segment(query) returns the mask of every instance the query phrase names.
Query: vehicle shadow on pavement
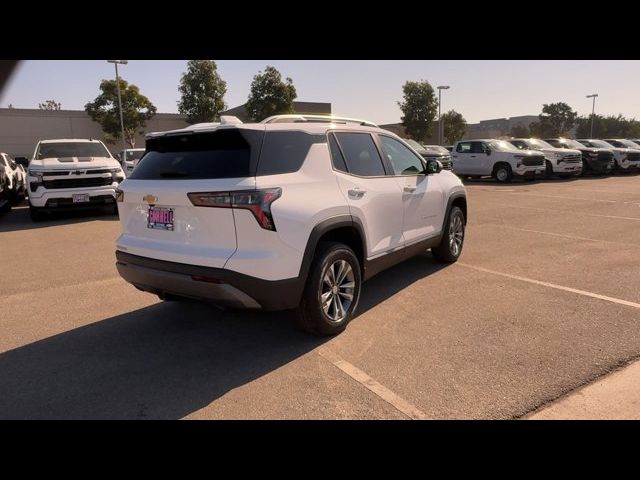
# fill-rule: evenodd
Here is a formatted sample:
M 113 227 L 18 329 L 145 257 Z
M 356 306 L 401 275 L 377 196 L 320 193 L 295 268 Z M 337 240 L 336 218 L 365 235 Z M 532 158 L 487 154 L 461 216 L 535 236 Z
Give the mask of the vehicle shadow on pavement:
M 228 392 L 265 375 L 322 345 L 329 339 L 313 337 L 298 330 L 287 312 L 222 312 L 211 306 L 194 303 L 164 302 L 100 321 L 0 354 L 0 419 L 178 419 L 204 407 Z M 426 253 L 381 273 L 365 284 L 359 310 L 363 313 L 414 282 L 442 268 Z
M 554 184 L 559 183 L 569 183 L 581 180 L 599 180 L 606 178 L 613 177 L 615 174 L 606 173 L 604 174 L 588 174 L 584 176 L 575 176 L 566 178 L 556 177 L 549 179 L 543 179 L 527 180 L 515 179 L 508 183 L 502 183 L 490 177 L 482 178 L 461 178 L 464 185 L 491 185 L 507 187 L 519 187 L 542 183 Z
M 22 204 L 14 206 L 10 212 L 0 213 L 0 232 L 7 232 L 46 228 L 46 227 L 79 223 L 97 220 L 104 221 L 118 221 L 118 215 L 111 214 L 104 209 L 83 210 L 53 213 L 41 221 L 35 222 L 30 219 L 28 206 Z

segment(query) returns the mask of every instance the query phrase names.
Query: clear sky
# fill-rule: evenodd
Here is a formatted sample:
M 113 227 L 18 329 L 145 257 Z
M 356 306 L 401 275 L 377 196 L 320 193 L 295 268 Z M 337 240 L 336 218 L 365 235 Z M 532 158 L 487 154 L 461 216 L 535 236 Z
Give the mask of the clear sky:
M 450 85 L 450 89 L 443 92 L 443 110 L 456 109 L 471 123 L 486 119 L 540 113 L 542 104 L 564 101 L 580 114 L 590 114 L 592 101 L 584 96 L 597 92 L 596 113 L 622 115 L 640 119 L 640 61 L 485 61 L 481 60 L 465 61 L 375 61 L 225 60 L 217 62 L 219 72 L 227 83 L 226 103 L 230 108 L 246 102 L 252 77 L 267 65 L 273 65 L 284 75 L 292 78 L 300 101 L 331 102 L 335 114 L 367 119 L 380 124 L 398 122 L 401 114 L 396 102 L 402 98 L 402 84 L 407 80 L 428 80 L 433 86 Z M 63 109 L 83 109 L 85 104 L 97 96 L 99 83 L 102 79 L 115 77 L 114 66 L 103 61 L 26 61 L 21 64 L 0 97 L 0 107 L 11 104 L 16 108 L 37 108 L 38 103 L 51 98 L 61 103 Z M 186 68 L 186 61 L 157 61 L 131 60 L 120 71 L 124 79 L 139 86 L 141 90 L 157 107 L 159 112 L 177 112 L 179 78 Z

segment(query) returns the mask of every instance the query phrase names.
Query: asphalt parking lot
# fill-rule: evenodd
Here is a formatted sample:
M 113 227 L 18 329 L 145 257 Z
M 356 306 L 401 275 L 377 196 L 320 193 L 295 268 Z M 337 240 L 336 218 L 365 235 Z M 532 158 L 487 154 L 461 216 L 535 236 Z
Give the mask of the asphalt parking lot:
M 520 417 L 640 356 L 640 289 L 638 284 L 640 231 L 640 176 L 615 176 L 501 185 L 489 180 L 467 181 L 470 218 L 461 261 L 448 267 L 436 264 L 428 253 L 382 273 L 364 285 L 359 315 L 342 335 L 331 339 L 314 339 L 297 330 L 286 313 L 226 313 L 205 305 L 161 302 L 122 281 L 115 270 L 114 245 L 119 232 L 117 217 L 81 213 L 33 224 L 24 205 L 0 217 L 0 255 L 3 267 L 0 285 L 0 418 L 199 419 L 278 418 L 378 419 L 439 418 L 507 419 Z

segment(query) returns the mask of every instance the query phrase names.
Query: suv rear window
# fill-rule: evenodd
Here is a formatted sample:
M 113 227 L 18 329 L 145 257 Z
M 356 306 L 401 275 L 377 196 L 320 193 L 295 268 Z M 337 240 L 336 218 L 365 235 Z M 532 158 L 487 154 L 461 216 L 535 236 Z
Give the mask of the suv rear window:
M 325 143 L 327 138 L 323 135 L 314 135 L 300 131 L 271 131 L 266 133 L 260 156 L 257 175 L 264 175 L 283 174 L 295 172 L 300 169 L 313 143 Z
M 132 173 L 129 178 L 143 180 L 168 179 L 209 179 L 250 177 L 255 175 L 257 160 L 265 132 L 248 129 L 231 128 L 210 132 L 164 136 L 147 140 L 146 145 L 147 152 Z

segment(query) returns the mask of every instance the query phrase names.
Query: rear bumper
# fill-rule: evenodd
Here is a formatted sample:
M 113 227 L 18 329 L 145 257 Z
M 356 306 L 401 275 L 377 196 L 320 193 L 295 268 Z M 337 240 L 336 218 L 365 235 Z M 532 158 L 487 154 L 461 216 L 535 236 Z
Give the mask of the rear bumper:
M 249 276 L 230 270 L 171 262 L 134 255 L 116 250 L 116 266 L 121 277 L 141 290 L 156 294 L 160 296 L 171 295 L 196 299 L 235 308 L 274 310 L 283 310 L 295 308 L 299 305 L 305 282 L 298 278 L 271 281 Z

